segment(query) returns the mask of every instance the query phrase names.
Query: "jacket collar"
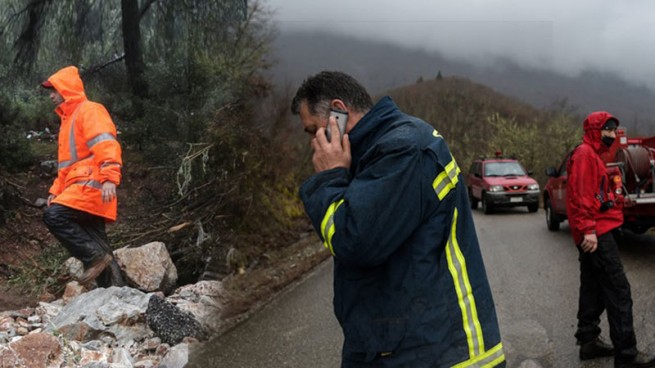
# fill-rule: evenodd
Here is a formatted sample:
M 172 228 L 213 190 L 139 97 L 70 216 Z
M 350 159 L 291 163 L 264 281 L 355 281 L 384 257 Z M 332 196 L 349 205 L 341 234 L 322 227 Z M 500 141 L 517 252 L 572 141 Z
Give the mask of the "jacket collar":
M 86 99 L 81 100 L 69 100 L 65 101 L 61 104 L 56 107 L 55 111 L 59 117 L 63 119 L 67 118 L 73 114 L 77 108 L 82 102 L 86 101 Z
M 349 133 L 349 137 L 352 151 L 353 161 L 357 160 L 371 147 L 369 147 L 376 139 L 387 131 L 391 123 L 397 120 L 400 115 L 402 114 L 396 105 L 390 97 L 386 96 L 381 99 L 359 120 L 355 126 Z

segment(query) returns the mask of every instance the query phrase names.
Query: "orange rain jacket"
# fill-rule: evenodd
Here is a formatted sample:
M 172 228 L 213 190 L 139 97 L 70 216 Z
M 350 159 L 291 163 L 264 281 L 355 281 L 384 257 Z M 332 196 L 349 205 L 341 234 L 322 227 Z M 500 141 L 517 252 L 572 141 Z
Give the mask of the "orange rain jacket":
M 47 79 L 65 100 L 54 110 L 61 117 L 61 123 L 58 140 L 58 175 L 48 192 L 56 196 L 53 202 L 99 216 L 115 222 L 117 214 L 117 198 L 105 203 L 102 200 L 102 183 L 109 181 L 119 185 L 121 178 L 121 148 L 116 138 L 116 129 L 107 110 L 103 105 L 88 100 L 84 91 L 84 87 L 77 68 L 72 65 L 60 70 Z

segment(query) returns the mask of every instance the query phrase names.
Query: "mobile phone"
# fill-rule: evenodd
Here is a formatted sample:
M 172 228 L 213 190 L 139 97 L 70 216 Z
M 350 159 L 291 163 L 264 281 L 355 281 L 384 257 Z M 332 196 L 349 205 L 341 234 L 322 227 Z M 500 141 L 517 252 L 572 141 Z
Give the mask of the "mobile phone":
M 330 117 L 335 117 L 340 134 L 342 138 L 345 133 L 348 117 L 348 112 L 339 109 L 331 108 L 330 111 Z M 331 127 L 329 120 L 326 128 L 326 132 L 327 140 L 331 142 Z

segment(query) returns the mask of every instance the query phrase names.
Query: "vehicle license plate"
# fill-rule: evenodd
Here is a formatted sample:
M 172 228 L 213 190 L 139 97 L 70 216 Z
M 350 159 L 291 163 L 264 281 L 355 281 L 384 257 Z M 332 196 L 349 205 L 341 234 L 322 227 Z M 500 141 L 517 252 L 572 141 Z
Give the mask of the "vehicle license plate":
M 523 200 L 523 198 L 521 197 L 510 197 L 510 202 L 522 202 Z

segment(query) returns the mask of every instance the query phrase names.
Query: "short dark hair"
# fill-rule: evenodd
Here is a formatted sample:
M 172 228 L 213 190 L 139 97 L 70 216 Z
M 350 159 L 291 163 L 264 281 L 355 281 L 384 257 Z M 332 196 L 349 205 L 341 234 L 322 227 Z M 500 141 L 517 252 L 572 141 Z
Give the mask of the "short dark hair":
M 300 103 L 306 102 L 311 114 L 316 114 L 323 111 L 318 110 L 328 109 L 327 103 L 334 99 L 341 99 L 347 107 L 357 112 L 366 113 L 373 105 L 372 99 L 365 88 L 352 77 L 342 72 L 334 71 L 323 71 L 306 79 L 301 85 L 292 101 L 291 110 L 293 114 L 298 114 L 300 110 Z

